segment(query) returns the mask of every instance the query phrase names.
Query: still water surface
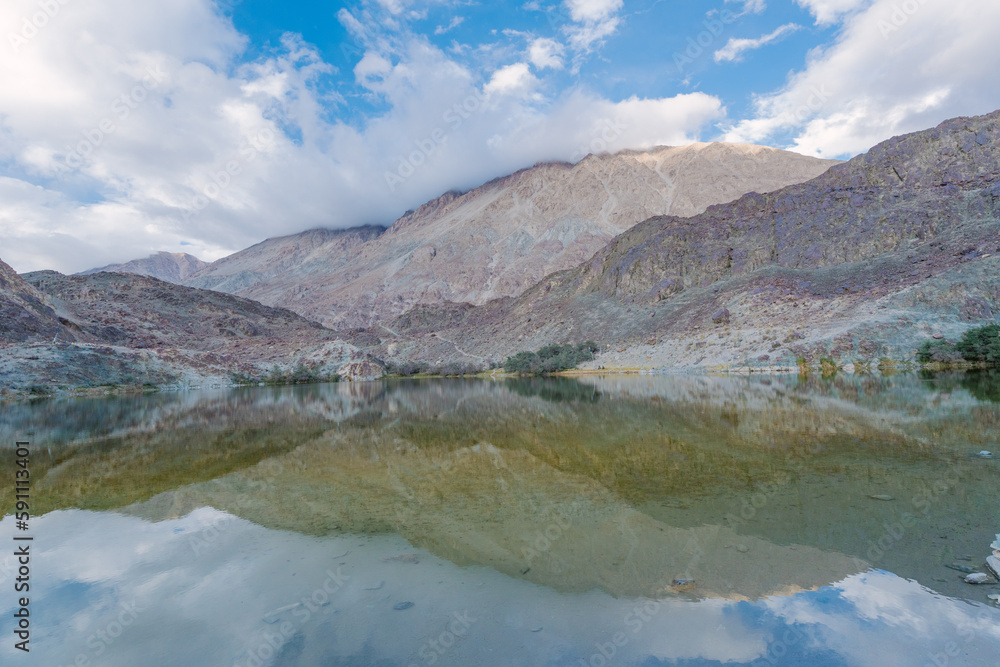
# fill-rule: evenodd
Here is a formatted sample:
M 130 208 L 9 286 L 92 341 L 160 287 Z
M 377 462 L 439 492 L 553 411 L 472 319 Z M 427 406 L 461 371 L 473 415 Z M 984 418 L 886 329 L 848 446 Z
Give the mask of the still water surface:
M 1000 454 L 1000 377 L 981 375 L 809 378 L 613 377 L 581 379 L 389 381 L 0 404 L 3 479 L 14 479 L 13 440 L 32 441 L 32 650 L 28 657 L 13 649 L 13 558 L 0 556 L 0 663 L 36 665 L 186 666 L 441 665 L 994 665 L 1000 663 L 1000 610 L 986 597 L 1000 586 L 966 584 L 952 565 L 980 570 L 1000 525 L 998 460 L 975 456 L 983 448 Z M 5 542 L 14 531 L 12 515 L 0 520 Z

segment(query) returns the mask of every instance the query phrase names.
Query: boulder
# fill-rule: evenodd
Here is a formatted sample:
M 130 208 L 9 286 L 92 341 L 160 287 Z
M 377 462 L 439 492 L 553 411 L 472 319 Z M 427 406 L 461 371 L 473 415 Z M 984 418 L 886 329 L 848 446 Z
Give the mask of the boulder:
M 354 361 L 343 365 L 338 371 L 339 376 L 344 380 L 353 381 L 364 381 L 377 379 L 385 374 L 385 369 L 378 364 L 370 361 Z
M 717 324 L 728 323 L 730 319 L 730 313 L 726 307 L 721 308 L 712 315 L 712 321 Z

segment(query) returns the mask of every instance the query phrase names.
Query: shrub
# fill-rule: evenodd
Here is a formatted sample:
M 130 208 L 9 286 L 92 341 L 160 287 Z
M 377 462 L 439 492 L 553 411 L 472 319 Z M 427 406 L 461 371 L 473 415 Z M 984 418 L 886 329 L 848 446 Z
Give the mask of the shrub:
M 993 364 L 1000 362 L 1000 325 L 994 324 L 968 330 L 963 335 L 961 340 L 955 345 L 955 349 L 960 353 L 965 360 L 976 362 L 985 362 Z
M 560 345 L 547 345 L 535 352 L 523 351 L 507 358 L 504 364 L 505 372 L 533 375 L 552 373 L 577 367 L 580 363 L 594 359 L 594 355 L 600 349 L 594 341 L 588 341 L 584 343 Z
M 953 344 L 945 340 L 924 341 L 917 350 L 917 360 L 921 363 L 953 363 L 962 361 L 981 362 L 994 365 L 1000 363 L 1000 325 L 994 324 L 971 329 L 965 332 L 958 343 Z
M 832 358 L 826 357 L 822 357 L 820 360 L 821 373 L 825 376 L 835 374 L 838 370 L 838 365 Z
M 923 364 L 934 363 L 952 363 L 962 361 L 963 357 L 953 344 L 945 340 L 926 340 L 919 347 L 917 353 L 917 361 Z
M 337 373 L 322 375 L 317 371 L 300 363 L 295 368 L 288 371 L 282 371 L 279 366 L 274 365 L 269 372 L 255 375 L 240 371 L 232 373 L 230 378 L 233 383 L 239 385 L 253 384 L 254 385 L 262 383 L 272 385 L 303 384 L 322 382 L 337 382 L 340 378 Z

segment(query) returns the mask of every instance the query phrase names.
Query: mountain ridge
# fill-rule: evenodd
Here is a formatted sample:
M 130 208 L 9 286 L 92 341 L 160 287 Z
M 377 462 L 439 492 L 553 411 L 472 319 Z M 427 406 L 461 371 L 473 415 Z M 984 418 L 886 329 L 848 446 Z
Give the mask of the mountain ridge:
M 103 272 L 115 272 L 149 276 L 170 282 L 179 283 L 210 264 L 188 253 L 172 253 L 164 251 L 160 251 L 149 256 L 119 264 L 113 264 L 98 268 L 89 269 L 75 275 L 85 275 Z
M 355 253 L 347 262 L 331 253 L 329 267 L 321 271 L 316 262 L 304 269 L 289 266 L 283 275 L 274 274 L 256 284 L 235 284 L 215 279 L 222 260 L 195 275 L 184 284 L 228 291 L 267 303 L 280 303 L 307 317 L 336 328 L 380 325 L 416 306 L 454 301 L 481 304 L 494 298 L 519 294 L 549 273 L 573 266 L 586 259 L 621 231 L 657 212 L 672 211 L 686 216 L 754 189 L 769 190 L 821 173 L 834 163 L 766 147 L 743 144 L 705 143 L 589 156 L 576 163 L 546 162 L 497 178 L 465 192 L 449 191 L 404 214 L 380 234 L 343 250 Z
M 519 296 L 472 308 L 429 308 L 397 319 L 392 325 L 402 335 L 395 348 L 427 359 L 454 353 L 442 340 L 461 340 L 464 352 L 493 360 L 522 349 L 536 349 L 547 343 L 594 338 L 615 349 L 594 364 L 643 365 L 737 364 L 794 366 L 797 359 L 829 355 L 872 359 L 874 354 L 911 358 L 917 341 L 936 335 L 957 335 L 973 322 L 992 322 L 1000 316 L 1000 283 L 995 270 L 1000 249 L 1000 111 L 980 117 L 952 119 L 932 129 L 893 138 L 807 182 L 765 194 L 752 193 L 689 218 L 658 215 L 628 229 L 579 266 L 551 275 Z M 433 323 L 438 316 L 444 325 L 436 331 Z

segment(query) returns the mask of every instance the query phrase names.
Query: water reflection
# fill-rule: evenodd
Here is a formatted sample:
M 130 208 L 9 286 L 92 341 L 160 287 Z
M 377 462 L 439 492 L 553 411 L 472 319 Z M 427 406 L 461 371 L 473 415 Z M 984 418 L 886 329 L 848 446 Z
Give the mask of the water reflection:
M 879 570 L 853 575 L 811 591 L 756 601 L 615 598 L 597 590 L 571 595 L 504 576 L 487 567 L 461 568 L 392 536 L 315 538 L 264 528 L 215 510 L 199 509 L 182 518 L 153 523 L 134 517 L 74 510 L 51 513 L 38 521 L 38 533 L 47 537 L 37 563 L 33 608 L 46 611 L 36 617 L 30 665 L 100 664 L 110 667 L 220 665 L 247 667 L 258 665 L 562 665 L 768 664 L 783 665 L 921 665 L 943 654 L 951 665 L 992 665 L 1000 640 L 996 610 L 936 595 L 918 584 Z M 0 604 L 0 632 L 10 635 L 12 608 Z M 18 659 L 10 642 L 1 644 L 0 655 L 6 665 Z
M 239 649 L 272 625 L 263 616 L 285 606 L 292 574 L 325 580 L 332 556 L 348 550 L 357 581 L 397 583 L 392 603 L 436 601 L 429 615 L 379 605 L 366 586 L 343 588 L 345 604 L 324 606 L 324 621 L 285 636 L 263 664 L 430 664 L 419 643 L 461 606 L 476 606 L 488 620 L 468 632 L 478 640 L 439 658 L 444 664 L 495 664 L 476 651 L 502 651 L 523 664 L 592 664 L 595 637 L 613 637 L 628 609 L 654 599 L 662 614 L 640 625 L 657 630 L 641 643 L 638 635 L 614 650 L 622 664 L 655 664 L 671 660 L 750 662 L 771 657 L 773 664 L 895 664 L 874 659 L 914 640 L 907 655 L 921 665 L 962 628 L 974 628 L 967 655 L 998 648 L 995 633 L 975 618 L 994 611 L 982 605 L 992 587 L 969 587 L 948 564 L 978 567 L 996 531 L 997 462 L 972 456 L 981 449 L 999 450 L 1000 406 L 995 401 L 997 375 L 808 378 L 622 377 L 518 381 L 447 380 L 358 383 L 10 404 L 0 406 L 0 435 L 5 443 L 33 431 L 35 493 L 48 546 L 42 561 L 54 569 L 46 604 L 58 610 L 51 634 L 78 646 L 120 609 L 121 590 L 136 588 L 167 615 L 147 614 L 132 642 L 139 656 L 143 644 L 205 624 L 216 636 L 197 645 L 213 660 L 186 662 L 179 647 L 175 664 L 245 664 L 250 656 Z M 124 634 L 111 664 L 131 664 Z M 714 624 L 726 641 L 710 641 L 701 624 Z M 12 476 L 11 457 L 3 457 L 0 475 Z M 258 600 L 251 613 L 231 609 Z M 355 627 L 361 617 L 375 627 Z

